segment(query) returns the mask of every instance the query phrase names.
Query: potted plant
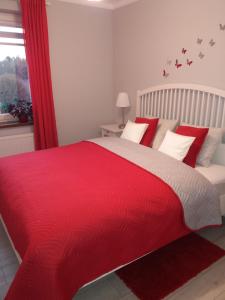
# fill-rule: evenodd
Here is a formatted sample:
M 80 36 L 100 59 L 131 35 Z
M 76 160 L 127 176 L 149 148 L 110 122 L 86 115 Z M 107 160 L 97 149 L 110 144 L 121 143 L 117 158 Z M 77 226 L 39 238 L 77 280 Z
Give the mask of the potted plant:
M 26 123 L 33 118 L 32 109 L 32 103 L 26 100 L 18 100 L 13 104 L 9 104 L 8 109 L 9 113 L 15 118 L 17 117 L 20 123 Z

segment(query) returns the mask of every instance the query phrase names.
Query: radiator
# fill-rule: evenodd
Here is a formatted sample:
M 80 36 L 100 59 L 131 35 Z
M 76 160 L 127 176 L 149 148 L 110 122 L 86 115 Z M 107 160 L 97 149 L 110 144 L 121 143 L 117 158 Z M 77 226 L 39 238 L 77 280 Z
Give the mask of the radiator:
M 29 152 L 34 150 L 34 140 L 33 133 L 26 133 L 28 134 L 24 134 L 8 136 L 0 137 L 0 157 L 12 155 L 22 153 Z

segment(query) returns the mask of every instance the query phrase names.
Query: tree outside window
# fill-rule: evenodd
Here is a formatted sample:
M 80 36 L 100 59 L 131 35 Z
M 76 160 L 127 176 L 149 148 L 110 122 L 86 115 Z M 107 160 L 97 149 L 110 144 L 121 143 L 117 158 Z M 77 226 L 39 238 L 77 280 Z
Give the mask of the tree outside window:
M 23 105 L 19 105 L 19 108 L 15 111 L 19 112 L 23 109 L 24 105 L 29 105 L 32 106 L 31 99 L 28 72 L 24 44 L 22 33 L 22 29 L 17 27 L 6 27 L 0 26 L 0 121 L 1 119 L 1 115 L 11 113 L 12 109 L 18 106 L 18 103 Z M 28 118 L 32 118 L 32 114 L 29 114 Z M 15 114 L 16 118 L 20 115 Z

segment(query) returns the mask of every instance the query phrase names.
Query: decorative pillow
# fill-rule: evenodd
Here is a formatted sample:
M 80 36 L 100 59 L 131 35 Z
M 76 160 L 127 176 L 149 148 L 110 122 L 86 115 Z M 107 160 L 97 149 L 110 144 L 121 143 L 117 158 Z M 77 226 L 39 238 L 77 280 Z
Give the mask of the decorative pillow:
M 194 168 L 195 167 L 198 155 L 200 153 L 201 149 L 209 130 L 208 128 L 200 128 L 188 126 L 180 126 L 176 129 L 176 133 L 181 135 L 193 137 L 197 138 L 195 140 L 191 146 L 185 158 L 184 157 L 184 162 Z
M 146 131 L 149 125 L 147 124 L 139 124 L 132 122 L 128 120 L 128 121 L 125 127 L 121 136 L 121 138 L 129 140 L 136 143 L 140 143 L 140 142 Z
M 189 150 L 195 139 L 195 137 L 192 137 L 180 135 L 168 130 L 164 139 L 161 145 L 158 150 L 180 161 L 184 161 L 183 160 L 186 156 Z
M 137 117 L 135 121 L 137 123 L 142 123 L 149 124 L 149 125 L 140 143 L 141 144 L 147 146 L 151 146 L 152 144 L 153 139 L 155 135 L 159 119 L 157 117 L 156 119 L 140 118 Z
M 159 119 L 158 126 L 154 139 L 153 138 L 152 148 L 157 149 L 159 148 L 162 142 L 163 141 L 168 130 L 173 131 L 175 130 L 179 123 L 179 121 L 177 120 L 171 120 L 163 119 Z M 149 116 L 149 118 L 146 114 L 146 118 L 153 119 L 154 119 L 153 117 Z
M 212 161 L 214 155 L 220 143 L 222 143 L 223 133 L 224 135 L 224 129 L 220 128 L 209 128 L 209 130 L 208 135 L 207 135 L 201 150 L 197 158 L 197 164 L 205 167 L 209 167 Z M 183 125 L 188 126 L 188 124 L 184 123 L 180 124 Z M 201 128 L 203 128 L 199 126 L 197 126 L 195 127 Z

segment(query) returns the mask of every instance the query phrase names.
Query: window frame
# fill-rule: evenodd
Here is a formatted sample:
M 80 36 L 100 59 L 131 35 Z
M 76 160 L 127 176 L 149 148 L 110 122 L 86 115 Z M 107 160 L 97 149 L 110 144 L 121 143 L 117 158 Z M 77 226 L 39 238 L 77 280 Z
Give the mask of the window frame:
M 21 28 L 22 30 L 21 20 L 21 16 L 20 12 L 7 10 L 5 9 L 0 9 L 0 17 L 4 14 L 6 17 L 4 21 L 3 22 L 0 18 L 0 27 L 4 27 Z M 20 123 L 19 120 L 13 119 L 13 117 L 8 113 L 0 113 L 0 129 L 3 128 L 13 127 L 24 126 L 32 125 L 34 121 L 29 121 L 26 123 Z M 24 40 L 24 38 L 23 33 L 2 31 L 0 29 L 0 38 L 10 38 Z M 0 46 L 20 46 L 24 47 L 24 42 L 22 43 L 16 43 L 4 42 L 0 41 Z M 7 15 L 8 17 L 8 22 L 7 19 Z

